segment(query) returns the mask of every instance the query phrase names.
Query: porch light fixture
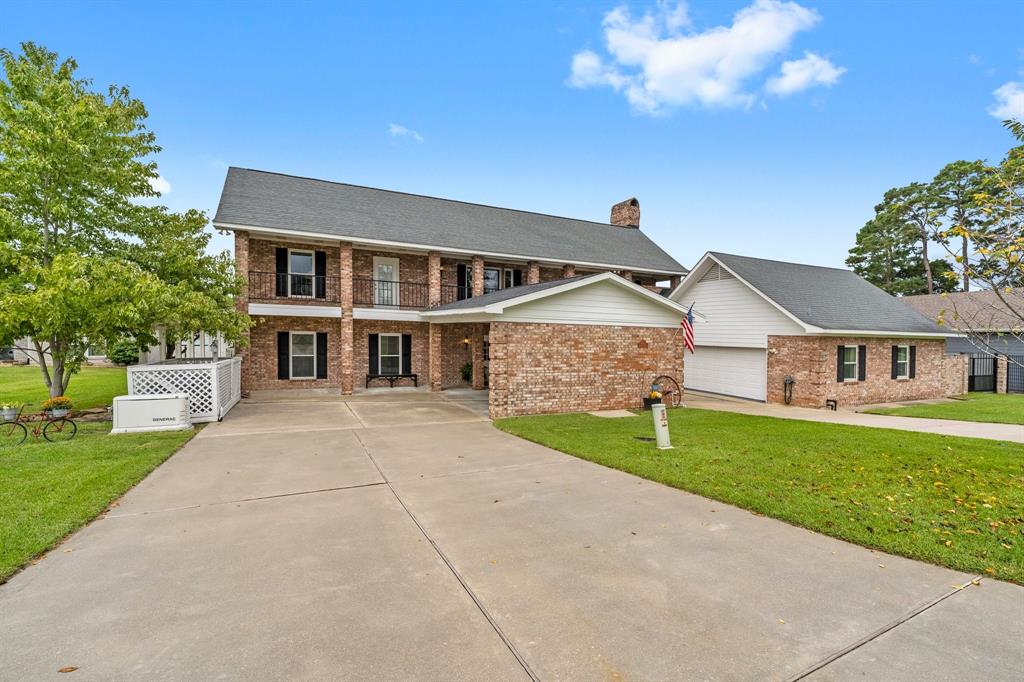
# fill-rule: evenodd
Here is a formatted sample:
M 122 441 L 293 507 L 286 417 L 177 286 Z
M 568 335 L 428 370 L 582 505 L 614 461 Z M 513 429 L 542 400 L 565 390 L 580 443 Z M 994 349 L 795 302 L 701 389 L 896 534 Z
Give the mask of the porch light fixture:
M 462 341 L 464 345 L 470 345 L 471 341 L 468 337 L 467 337 L 462 340 Z

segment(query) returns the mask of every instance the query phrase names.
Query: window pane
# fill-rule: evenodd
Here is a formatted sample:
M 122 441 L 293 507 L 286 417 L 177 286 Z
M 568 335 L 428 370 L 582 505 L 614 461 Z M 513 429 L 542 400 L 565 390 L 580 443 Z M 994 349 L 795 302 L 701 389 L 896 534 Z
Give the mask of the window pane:
M 290 255 L 290 270 L 292 273 L 313 274 L 313 255 L 309 253 L 292 252 Z
M 292 356 L 310 356 L 314 355 L 315 343 L 315 336 L 312 334 L 296 334 L 292 336 Z
M 847 363 L 856 363 L 857 359 L 857 347 L 844 347 L 844 361 Z
M 383 374 L 396 374 L 400 372 L 400 358 L 397 356 L 380 356 L 380 372 Z
M 304 357 L 293 356 L 292 361 L 292 378 L 298 378 L 313 377 L 314 373 L 314 357 Z
M 391 355 L 399 356 L 400 350 L 400 336 L 380 335 L 380 356 Z
M 313 296 L 313 275 L 293 275 L 290 276 L 291 280 L 291 296 Z
M 499 290 L 500 271 L 495 268 L 485 268 L 483 272 L 483 278 L 484 292 L 488 293 Z
M 909 347 L 898 347 L 897 356 L 897 360 L 899 363 L 903 363 L 907 362 L 909 353 Z

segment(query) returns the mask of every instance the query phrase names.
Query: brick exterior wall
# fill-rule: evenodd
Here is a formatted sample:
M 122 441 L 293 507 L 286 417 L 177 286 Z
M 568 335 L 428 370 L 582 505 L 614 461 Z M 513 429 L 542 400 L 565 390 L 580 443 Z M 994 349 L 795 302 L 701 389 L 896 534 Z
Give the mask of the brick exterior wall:
M 336 389 L 340 391 L 341 381 L 342 336 L 340 332 L 340 320 L 336 318 L 322 318 L 279 316 L 255 316 L 255 324 L 250 333 L 251 342 L 250 355 L 249 390 L 304 389 Z M 326 332 L 328 336 L 328 366 L 326 379 L 278 380 L 277 355 L 277 331 L 293 331 Z
M 244 273 L 239 266 L 239 273 L 244 275 L 248 283 L 248 272 L 269 273 L 276 273 L 276 248 L 300 249 L 314 251 L 322 251 L 326 253 L 326 276 L 329 280 L 328 287 L 328 294 L 333 296 L 335 283 L 341 274 L 339 267 L 339 247 L 306 243 L 299 241 L 291 241 L 256 239 L 249 239 L 248 266 Z M 273 286 L 274 280 L 268 275 L 263 275 L 262 283 L 266 294 L 258 298 L 254 296 L 249 300 L 265 301 L 293 305 L 310 305 L 314 306 L 333 305 L 321 299 L 297 297 L 284 299 L 274 296 Z M 237 254 L 237 238 L 236 241 L 236 267 L 239 262 Z
M 463 365 L 473 360 L 473 343 L 482 343 L 483 336 L 487 331 L 487 323 L 466 323 L 464 324 L 447 324 L 435 325 L 440 328 L 441 336 L 441 353 L 440 357 L 441 369 L 441 385 L 445 388 L 469 386 L 469 383 L 463 380 L 460 371 Z M 468 345 L 463 342 L 467 338 L 472 342 Z
M 235 301 L 236 310 L 243 313 L 248 313 L 248 281 L 249 261 L 249 248 L 250 244 L 249 233 L 245 231 L 235 231 L 234 236 L 235 265 L 236 273 L 243 278 L 243 283 L 239 297 Z M 242 342 L 235 347 L 235 355 L 241 357 L 241 375 L 240 380 L 242 393 L 247 395 L 251 388 L 251 334 L 247 331 Z
M 417 374 L 419 385 L 428 387 L 430 379 L 429 322 L 420 322 L 364 320 L 353 320 L 353 377 L 356 388 L 365 387 L 365 377 L 369 370 L 369 333 L 385 334 L 412 334 L 412 343 L 411 372 Z M 386 383 L 376 382 L 370 386 L 387 386 Z M 407 384 L 403 382 L 396 382 L 396 386 Z
M 490 324 L 490 413 L 492 418 L 529 414 L 585 411 L 639 407 L 651 380 L 659 374 L 671 374 L 683 385 L 683 364 L 682 341 L 675 329 L 494 322 Z
M 962 393 L 955 388 L 963 385 L 964 359 L 946 357 L 944 340 L 848 337 L 797 336 L 768 336 L 767 399 L 769 403 L 784 403 L 784 379 L 788 374 L 795 379 L 790 405 L 823 408 L 827 399 L 835 399 L 841 406 L 937 398 Z M 865 381 L 837 382 L 837 348 L 841 345 L 865 345 L 867 355 Z M 893 345 L 916 345 L 916 372 L 914 379 L 891 379 L 891 349 Z
M 428 255 L 400 253 L 381 251 L 371 251 L 356 249 L 353 253 L 353 277 L 361 279 L 373 279 L 373 260 L 375 256 L 380 257 L 399 258 L 399 279 L 403 282 L 411 282 L 423 284 L 428 284 Z

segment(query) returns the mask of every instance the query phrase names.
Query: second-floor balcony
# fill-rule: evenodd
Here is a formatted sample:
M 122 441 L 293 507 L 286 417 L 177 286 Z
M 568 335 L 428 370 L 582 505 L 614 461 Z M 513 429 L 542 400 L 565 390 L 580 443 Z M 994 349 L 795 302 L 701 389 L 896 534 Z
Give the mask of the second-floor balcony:
M 341 278 L 301 274 L 250 271 L 248 300 L 259 303 L 268 303 L 326 305 L 340 303 L 340 288 Z M 431 300 L 428 284 L 420 282 L 382 280 L 365 278 L 352 278 L 353 306 L 408 310 L 423 310 L 436 305 L 442 305 L 470 297 L 472 292 L 466 286 L 441 285 L 440 299 L 435 305 Z
M 249 275 L 249 288 L 248 297 L 250 301 L 265 302 L 327 304 L 336 304 L 340 302 L 339 278 L 306 274 L 298 274 L 251 271 Z
M 439 303 L 433 304 L 430 298 L 429 284 L 401 280 L 397 281 L 361 278 L 353 278 L 353 304 L 357 307 L 368 307 L 421 310 L 437 305 L 442 305 L 469 297 L 470 293 L 467 287 L 448 285 L 441 286 Z

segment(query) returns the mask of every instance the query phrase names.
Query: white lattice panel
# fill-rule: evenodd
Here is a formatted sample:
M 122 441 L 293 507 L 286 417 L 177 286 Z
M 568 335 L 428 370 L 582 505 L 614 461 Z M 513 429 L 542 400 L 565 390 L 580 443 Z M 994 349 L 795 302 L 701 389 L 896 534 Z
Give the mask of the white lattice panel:
M 193 422 L 216 421 L 223 417 L 240 398 L 241 357 L 221 360 L 186 364 L 178 362 L 134 366 L 128 368 L 129 395 L 140 395 L 186 393 L 190 398 L 191 418 Z

